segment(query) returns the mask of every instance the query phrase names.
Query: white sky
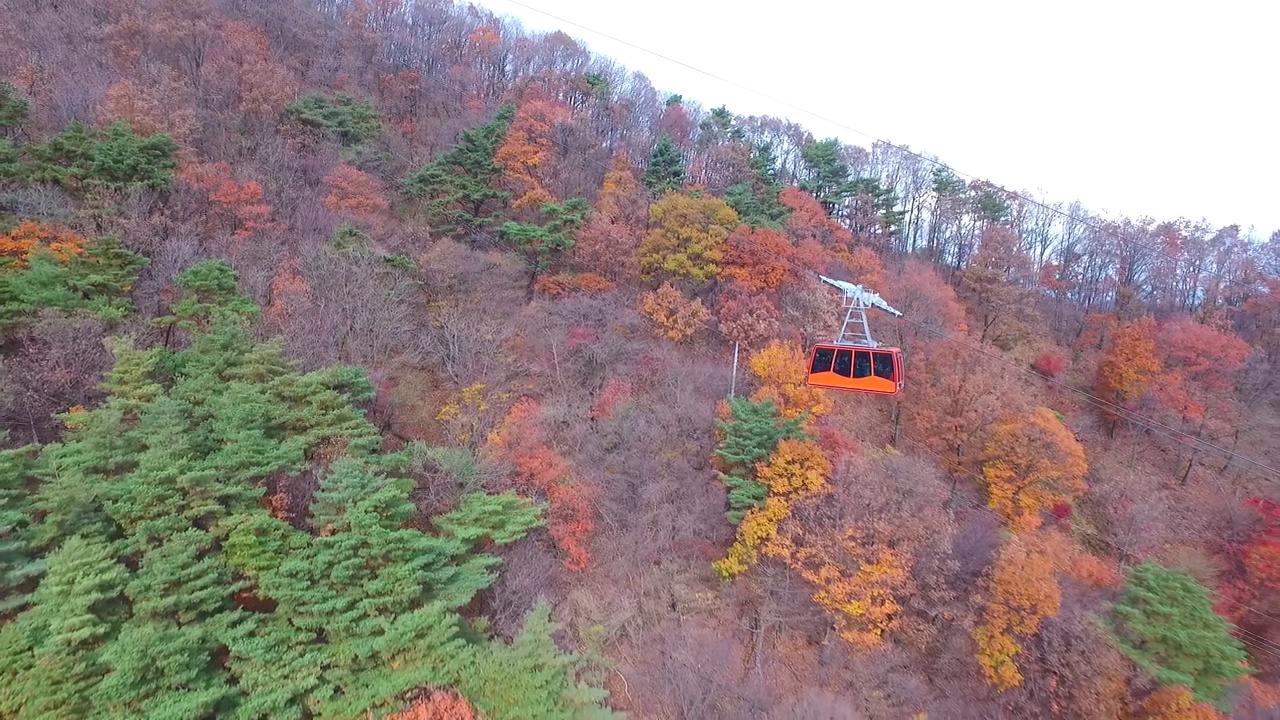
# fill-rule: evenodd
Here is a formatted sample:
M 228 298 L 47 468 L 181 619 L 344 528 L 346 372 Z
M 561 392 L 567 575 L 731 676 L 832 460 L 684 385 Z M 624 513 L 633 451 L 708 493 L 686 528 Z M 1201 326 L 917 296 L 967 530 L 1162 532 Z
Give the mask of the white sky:
M 708 109 L 722 104 L 736 114 L 770 114 L 800 122 L 820 139 L 836 135 L 844 142 L 869 147 L 872 141 L 848 128 L 934 155 L 957 170 L 1017 190 L 1030 190 L 1049 202 L 1078 200 L 1097 213 L 1238 224 L 1264 238 L 1280 226 L 1280 57 L 1276 50 L 1280 5 L 1270 0 L 1165 1 L 1131 0 L 896 0 L 776 3 L 717 0 L 518 0 L 529 6 L 664 55 L 848 126 L 841 127 L 505 0 L 481 0 L 476 4 L 517 19 L 531 31 L 563 30 L 590 48 L 648 76 L 660 94 L 678 93 Z

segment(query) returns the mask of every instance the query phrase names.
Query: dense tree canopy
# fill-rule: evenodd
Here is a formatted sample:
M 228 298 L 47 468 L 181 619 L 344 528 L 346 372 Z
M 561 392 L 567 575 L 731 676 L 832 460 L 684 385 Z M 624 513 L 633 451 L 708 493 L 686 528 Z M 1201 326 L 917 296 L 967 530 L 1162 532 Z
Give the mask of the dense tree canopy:
M 1269 717 L 1280 698 L 1280 499 L 1275 490 L 1280 457 L 1280 236 L 1204 220 L 1112 217 L 950 171 L 922 150 L 821 138 L 789 119 L 743 114 L 664 89 L 561 32 L 534 33 L 479 6 L 391 1 L 0 3 L 0 210 L 0 715 L 7 717 L 591 718 L 596 717 Z M 837 333 L 846 308 L 816 273 L 867 284 L 905 314 L 868 316 L 876 339 L 904 351 L 905 387 L 893 398 L 822 390 L 805 383 L 810 349 Z

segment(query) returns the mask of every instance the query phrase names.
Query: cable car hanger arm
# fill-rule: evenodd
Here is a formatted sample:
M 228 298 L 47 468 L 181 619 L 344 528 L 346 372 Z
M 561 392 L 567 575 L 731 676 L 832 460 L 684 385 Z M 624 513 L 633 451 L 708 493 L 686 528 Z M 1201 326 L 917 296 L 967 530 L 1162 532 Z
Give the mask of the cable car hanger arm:
M 820 274 L 818 276 L 821 281 L 842 291 L 847 301 L 867 307 L 876 307 L 901 318 L 903 314 L 884 301 L 879 294 L 868 289 L 859 284 L 855 285 L 846 281 L 836 280 Z

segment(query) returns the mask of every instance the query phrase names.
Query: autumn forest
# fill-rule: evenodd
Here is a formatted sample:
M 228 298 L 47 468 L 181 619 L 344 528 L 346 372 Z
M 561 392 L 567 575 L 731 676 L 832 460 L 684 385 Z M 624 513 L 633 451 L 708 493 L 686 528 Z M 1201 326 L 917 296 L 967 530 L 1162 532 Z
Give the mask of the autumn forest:
M 0 716 L 7 718 L 775 719 L 1026 718 L 1173 720 L 1280 717 L 1280 239 L 1180 218 L 1105 218 L 1083 206 L 961 177 L 922 150 L 817 137 L 793 121 L 706 106 L 555 33 L 531 34 L 510 19 L 448 0 L 0 0 L 0 457 Z M 819 274 L 867 285 L 903 314 L 871 313 L 876 338 L 903 351 L 906 387 L 895 396 L 821 390 L 805 384 L 809 348 L 836 335 L 845 309 Z

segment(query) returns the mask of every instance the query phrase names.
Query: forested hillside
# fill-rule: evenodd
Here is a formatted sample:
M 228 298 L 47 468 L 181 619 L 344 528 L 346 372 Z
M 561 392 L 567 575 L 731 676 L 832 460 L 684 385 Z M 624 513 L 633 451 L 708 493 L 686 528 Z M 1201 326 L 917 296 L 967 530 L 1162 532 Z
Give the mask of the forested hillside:
M 792 121 L 706 108 L 557 34 L 534 35 L 481 9 L 440 0 L 66 0 L 0 6 L 0 610 L 0 716 L 18 718 L 1128 718 L 1280 718 L 1280 233 L 1265 240 L 1183 219 L 1102 219 L 1084 208 L 961 178 L 922 152 L 817 138 Z M 907 385 L 896 397 L 820 390 L 805 385 L 808 347 L 836 335 L 844 309 L 818 273 L 872 287 L 904 315 L 872 314 L 876 337 L 904 350 Z

